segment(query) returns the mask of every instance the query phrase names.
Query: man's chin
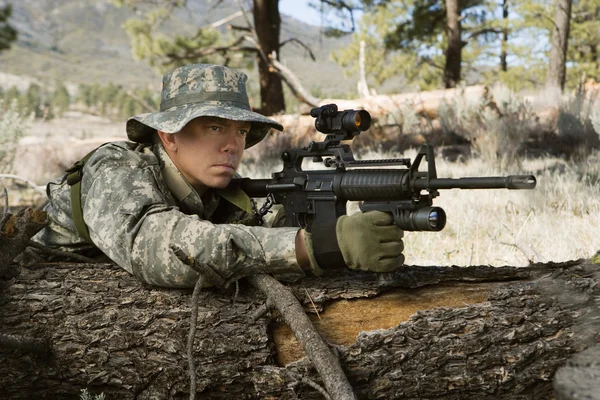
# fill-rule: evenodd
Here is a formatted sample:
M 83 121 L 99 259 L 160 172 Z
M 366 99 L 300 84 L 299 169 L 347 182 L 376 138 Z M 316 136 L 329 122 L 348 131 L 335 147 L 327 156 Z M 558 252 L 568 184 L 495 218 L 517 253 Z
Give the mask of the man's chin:
M 214 180 L 211 183 L 210 187 L 214 188 L 215 189 L 223 189 L 227 187 L 233 178 L 233 176 L 229 177 L 222 177 Z

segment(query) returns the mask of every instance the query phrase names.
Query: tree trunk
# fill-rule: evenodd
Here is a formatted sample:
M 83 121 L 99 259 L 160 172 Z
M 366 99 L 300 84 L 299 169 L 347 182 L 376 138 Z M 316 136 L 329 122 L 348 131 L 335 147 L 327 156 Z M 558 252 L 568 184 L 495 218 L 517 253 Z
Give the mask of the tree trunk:
M 279 58 L 279 45 L 281 20 L 278 5 L 278 0 L 253 0 L 253 11 L 255 28 L 258 38 L 260 47 L 265 55 L 269 56 L 274 52 Z M 261 100 L 261 112 L 265 115 L 273 115 L 285 111 L 285 105 L 282 82 L 280 77 L 271 70 L 267 62 L 259 55 L 257 59 L 258 63 Z
M 487 398 L 502 399 L 551 398 L 553 373 L 572 354 L 584 350 L 599 339 L 600 266 L 583 260 L 559 264 L 539 264 L 526 268 L 476 266 L 468 267 L 429 267 L 409 266 L 390 274 L 381 275 L 349 271 L 330 271 L 322 277 L 306 279 L 290 287 L 309 312 L 317 329 L 337 350 L 342 366 L 359 399 L 402 399 L 427 398 L 446 399 Z M 190 317 L 190 291 L 144 287 L 128 273 L 111 264 L 76 264 L 58 263 L 23 267 L 20 275 L 0 286 L 0 324 L 2 333 L 43 339 L 51 345 L 51 353 L 43 355 L 16 350 L 0 350 L 0 389 L 5 398 L 16 399 L 42 398 L 74 399 L 83 387 L 96 394 L 103 392 L 109 399 L 186 399 L 190 381 L 187 371 L 186 346 Z M 322 395 L 297 376 L 321 382 L 287 327 L 278 318 L 252 317 L 265 301 L 259 293 L 243 280 L 235 304 L 230 295 L 209 288 L 200 293 L 198 327 L 194 348 L 198 392 L 202 399 L 320 399 Z
M 553 88 L 558 88 L 562 91 L 564 88 L 566 77 L 566 57 L 568 46 L 568 41 L 570 26 L 572 0 L 558 0 L 553 29 L 547 81 L 547 86 Z
M 446 51 L 446 57 L 444 69 L 444 83 L 446 88 L 455 88 L 461 78 L 462 45 L 461 34 L 460 9 L 459 8 L 458 0 L 446 0 L 447 26 L 447 35 L 448 43 Z
M 500 70 L 506 73 L 507 69 L 507 56 L 508 38 L 509 28 L 508 30 L 509 19 L 508 21 L 509 13 L 508 9 L 509 7 L 509 0 L 503 0 L 503 21 L 504 25 L 502 29 L 502 38 L 500 60 Z

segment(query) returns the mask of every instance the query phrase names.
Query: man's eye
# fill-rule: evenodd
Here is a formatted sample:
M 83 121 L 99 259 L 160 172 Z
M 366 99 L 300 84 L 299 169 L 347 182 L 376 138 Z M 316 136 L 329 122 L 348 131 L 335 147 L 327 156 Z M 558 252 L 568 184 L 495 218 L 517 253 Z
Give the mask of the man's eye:
M 248 130 L 241 129 L 243 130 L 240 130 L 240 134 L 244 136 L 246 136 L 250 133 L 249 132 Z
M 221 129 L 221 127 L 219 126 L 209 126 L 209 129 L 212 131 L 220 131 Z

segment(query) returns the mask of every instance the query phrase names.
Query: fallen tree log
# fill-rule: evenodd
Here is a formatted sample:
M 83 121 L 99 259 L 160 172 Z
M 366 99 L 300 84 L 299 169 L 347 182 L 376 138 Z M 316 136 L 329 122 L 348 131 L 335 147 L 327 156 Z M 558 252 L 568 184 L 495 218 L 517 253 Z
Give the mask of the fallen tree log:
M 599 341 L 600 266 L 583 260 L 559 264 L 537 264 L 527 268 L 475 266 L 469 267 L 428 267 L 408 266 L 392 274 L 379 275 L 349 271 L 329 273 L 323 277 L 306 279 L 290 287 L 305 306 L 318 330 L 336 348 L 342 366 L 359 399 L 481 399 L 551 399 L 553 373 L 567 358 Z M 94 393 L 104 392 L 108 399 L 179 399 L 188 397 L 189 377 L 187 373 L 186 340 L 189 329 L 191 290 L 172 290 L 144 287 L 126 272 L 111 264 L 79 264 L 57 263 L 23 267 L 20 276 L 4 283 L 0 291 L 0 325 L 4 334 L 33 336 L 48 341 L 52 352 L 43 355 L 17 350 L 0 350 L 0 391 L 8 399 L 42 398 L 73 399 L 83 387 Z M 319 378 L 284 324 L 266 316 L 255 320 L 251 318 L 264 303 L 262 295 L 243 280 L 234 305 L 231 296 L 208 288 L 200 293 L 197 331 L 194 349 L 199 397 L 206 399 L 316 399 L 322 396 L 305 381 L 319 382 Z

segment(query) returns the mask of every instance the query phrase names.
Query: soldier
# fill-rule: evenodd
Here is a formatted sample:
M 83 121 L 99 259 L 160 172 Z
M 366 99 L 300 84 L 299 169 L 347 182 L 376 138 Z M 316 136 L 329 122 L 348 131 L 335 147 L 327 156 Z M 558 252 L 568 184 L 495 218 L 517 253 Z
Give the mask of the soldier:
M 166 287 L 193 287 L 198 277 L 196 272 L 181 262 L 172 252 L 173 245 L 215 271 L 225 280 L 234 279 L 256 273 L 269 273 L 279 279 L 292 280 L 311 272 L 317 274 L 328 267 L 327 257 L 319 256 L 319 244 L 311 242 L 311 236 L 302 229 L 286 227 L 272 228 L 256 225 L 251 200 L 240 190 L 227 187 L 240 165 L 244 150 L 261 141 L 271 128 L 283 130 L 278 122 L 251 111 L 246 92 L 246 75 L 229 67 L 199 64 L 178 68 L 164 76 L 160 111 L 134 116 L 127 121 L 126 130 L 129 141 L 108 143 L 95 150 L 68 170 L 61 182 L 52 182 L 47 187 L 49 224 L 34 239 L 40 243 L 70 251 L 82 251 L 96 247 L 121 267 L 148 284 Z M 379 211 L 340 217 L 329 233 L 339 246 L 336 256 L 351 268 L 378 271 L 391 271 L 404 263 L 402 231 L 393 224 L 391 215 Z

